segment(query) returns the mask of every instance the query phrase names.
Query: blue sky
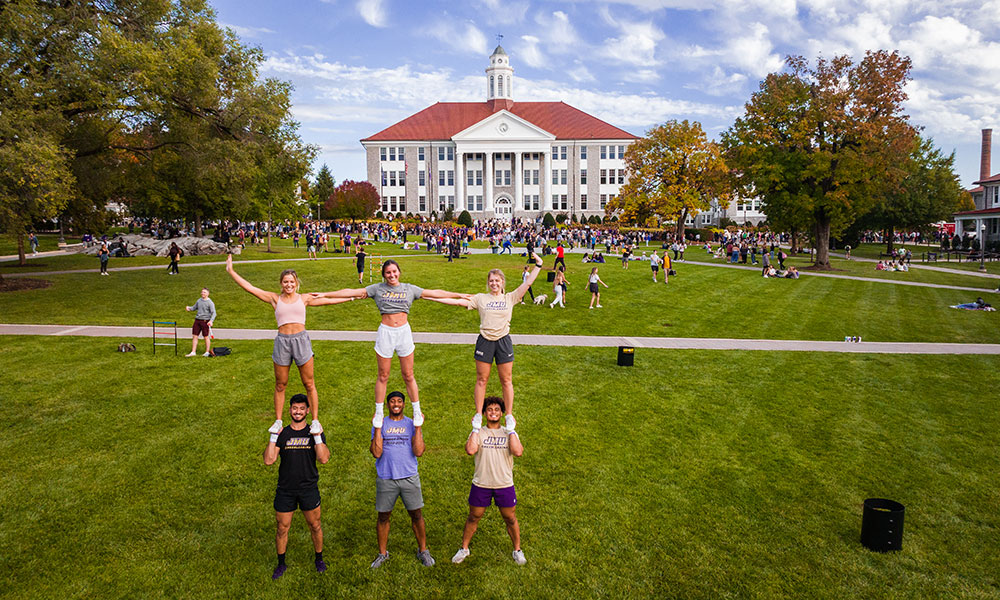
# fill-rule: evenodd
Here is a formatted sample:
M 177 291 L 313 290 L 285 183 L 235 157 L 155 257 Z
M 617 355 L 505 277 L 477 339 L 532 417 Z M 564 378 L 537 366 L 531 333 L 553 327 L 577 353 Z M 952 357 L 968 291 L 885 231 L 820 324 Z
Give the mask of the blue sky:
M 782 67 L 784 55 L 799 54 L 811 59 L 847 54 L 860 58 L 866 49 L 897 49 L 914 60 L 906 113 L 946 152 L 956 151 L 956 168 L 966 188 L 979 177 L 980 129 L 993 128 L 996 149 L 992 172 L 1000 172 L 1000 0 L 974 2 L 877 0 L 635 0 L 595 1 L 469 0 L 454 2 L 399 0 L 210 0 L 220 23 L 234 30 L 245 43 L 261 47 L 267 58 L 261 75 L 291 81 L 295 86 L 293 111 L 304 140 L 321 148 L 315 167 L 327 163 L 337 181 L 365 178 L 364 154 L 359 141 L 437 101 L 484 101 L 486 66 L 498 33 L 515 69 L 514 101 L 564 101 L 640 136 L 653 125 L 672 119 L 696 119 L 715 138 L 732 123 L 763 76 Z

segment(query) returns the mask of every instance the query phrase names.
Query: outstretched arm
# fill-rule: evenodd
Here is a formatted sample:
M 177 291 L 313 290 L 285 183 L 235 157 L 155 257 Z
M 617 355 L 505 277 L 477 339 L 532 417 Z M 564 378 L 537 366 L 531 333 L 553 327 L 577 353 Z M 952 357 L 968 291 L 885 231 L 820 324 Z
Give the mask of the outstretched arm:
M 366 298 L 367 296 L 366 288 L 345 288 L 340 290 L 320 293 L 312 293 L 308 295 L 323 298 L 336 298 L 357 299 Z
M 226 270 L 239 286 L 259 299 L 265 302 L 273 305 L 277 298 L 277 294 L 259 289 L 251 284 L 234 271 L 232 256 L 231 254 L 227 256 L 226 265 Z
M 472 295 L 471 294 L 459 293 L 435 289 L 424 289 L 421 294 L 421 298 L 432 300 L 438 300 L 444 298 L 456 298 L 471 299 Z
M 471 307 L 471 300 L 463 298 L 426 298 L 429 300 L 440 303 L 448 305 L 464 307 L 469 308 Z

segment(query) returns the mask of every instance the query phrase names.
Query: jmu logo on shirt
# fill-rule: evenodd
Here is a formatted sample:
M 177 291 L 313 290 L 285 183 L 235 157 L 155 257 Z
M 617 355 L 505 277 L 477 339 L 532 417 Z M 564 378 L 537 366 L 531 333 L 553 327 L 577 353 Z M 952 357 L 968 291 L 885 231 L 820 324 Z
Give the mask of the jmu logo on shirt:
M 310 438 L 306 437 L 295 437 L 288 439 L 285 446 L 286 448 L 299 447 L 309 447 Z
M 490 448 L 497 448 L 502 449 L 508 447 L 508 438 L 505 436 L 499 437 L 495 437 L 491 436 L 485 438 L 482 442 L 483 447 Z
M 382 299 L 389 300 L 404 300 L 406 297 L 406 293 L 400 292 L 384 292 L 381 297 Z
M 488 301 L 483 307 L 489 310 L 498 310 L 502 311 L 507 309 L 508 305 L 507 305 L 506 301 L 501 300 L 497 301 Z
M 406 433 L 406 428 L 402 426 L 397 426 L 393 427 L 388 427 L 383 430 L 383 434 L 386 435 L 398 434 L 402 434 Z

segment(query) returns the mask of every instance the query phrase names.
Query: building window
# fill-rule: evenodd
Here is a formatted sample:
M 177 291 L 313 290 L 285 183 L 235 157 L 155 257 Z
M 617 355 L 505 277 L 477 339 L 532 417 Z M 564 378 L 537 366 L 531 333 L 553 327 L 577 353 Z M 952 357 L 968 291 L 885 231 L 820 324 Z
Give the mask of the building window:
M 455 206 L 455 199 L 454 195 L 449 195 L 448 198 L 448 208 L 454 210 Z
M 581 185 L 586 185 L 587 183 L 587 169 L 582 169 L 580 175 L 580 181 Z
M 553 193 L 552 198 L 552 205 L 553 209 L 558 209 L 559 201 L 559 195 Z
M 587 145 L 586 147 L 585 145 L 580 147 L 580 158 L 584 160 L 588 159 L 587 158 Z
M 529 195 L 524 195 L 523 198 L 523 206 L 525 211 L 531 210 L 530 206 L 531 206 L 530 202 L 531 196 Z
M 397 152 L 398 160 L 403 161 L 404 159 L 404 147 L 398 147 Z
M 474 211 L 474 197 L 473 195 L 469 195 L 468 194 L 467 199 L 466 209 L 470 211 Z
M 529 169 L 525 169 L 524 172 L 524 177 L 523 181 L 524 181 L 526 185 L 531 183 L 531 172 Z
M 560 149 L 560 157 L 563 161 L 567 159 L 567 146 L 561 146 Z
M 389 185 L 391 186 L 395 186 L 397 185 L 397 181 L 396 172 L 394 171 L 389 171 Z
M 602 210 L 605 209 L 607 202 L 607 195 L 605 194 L 601 194 L 600 197 L 600 207 Z
M 448 147 L 447 149 L 446 147 L 447 160 L 452 161 L 454 160 L 454 148 L 452 147 Z
M 559 152 L 558 151 L 558 146 L 552 146 L 551 149 L 551 158 L 554 160 L 558 159 Z
M 426 184 L 426 174 L 425 170 L 419 170 L 418 173 L 418 185 L 421 186 L 425 186 Z
M 426 212 L 426 197 L 422 195 L 418 197 L 418 201 L 419 211 L 422 212 Z
M 504 185 L 509 186 L 512 184 L 512 171 L 509 169 L 505 170 L 504 171 Z
M 483 171 L 481 170 L 476 170 L 476 183 L 474 183 L 478 186 L 482 186 L 483 184 Z
M 491 98 L 494 96 L 494 76 L 491 75 L 490 80 L 490 85 L 489 94 Z
M 560 173 L 561 177 L 561 184 L 566 185 L 567 183 L 567 171 L 566 169 L 562 169 Z
M 502 171 L 500 170 L 496 170 L 495 173 L 495 179 L 494 183 L 497 187 L 502 185 Z
M 561 206 L 559 207 L 563 210 L 566 210 L 568 205 L 567 202 L 567 195 L 561 195 L 560 198 L 561 202 Z
M 605 169 L 601 169 L 600 172 L 600 184 L 606 184 L 607 182 L 607 170 Z
M 478 211 L 482 211 L 483 209 L 483 196 L 481 195 L 477 195 L 476 198 L 476 210 Z
M 388 212 L 388 197 L 383 197 L 382 200 L 381 204 L 382 212 Z
M 587 208 L 587 194 L 582 194 L 580 198 L 580 206 L 581 210 L 586 210 Z
M 535 168 L 532 172 L 532 185 L 539 185 L 539 170 Z
M 387 150 L 385 147 L 381 147 L 383 148 L 380 148 L 380 160 L 384 162 L 385 161 L 387 160 L 387 156 L 386 154 Z
M 406 212 L 406 197 L 402 195 L 399 199 L 398 211 L 404 213 Z
M 425 148 L 421 146 L 421 147 L 418 148 L 418 161 L 424 161 L 425 159 Z
M 438 160 L 441 161 L 445 160 L 444 155 L 445 157 L 445 150 L 443 146 L 438 148 Z
M 553 169 L 551 175 L 551 181 L 554 185 L 559 183 L 559 170 L 557 169 Z
M 439 173 L 439 186 L 444 186 L 445 184 L 445 176 L 446 174 L 444 170 L 440 170 Z
M 467 185 L 471 187 L 472 186 L 474 185 L 474 171 L 472 170 L 468 170 L 467 173 Z
M 539 199 L 539 195 L 533 195 L 532 198 L 532 202 L 533 210 L 539 210 L 540 206 Z
M 452 170 L 448 170 L 447 173 L 447 181 L 448 181 L 447 185 L 452 186 L 454 186 L 454 171 Z
M 601 147 L 600 145 L 600 158 L 602 159 L 606 159 L 607 157 L 607 146 L 602 145 Z
M 445 210 L 445 202 L 446 198 L 444 195 L 440 195 L 439 198 L 439 204 L 438 211 L 442 214 Z
M 624 159 L 625 150 L 625 146 L 624 145 L 620 145 L 619 147 L 618 145 L 618 158 L 620 159 Z
M 382 172 L 381 170 L 381 185 L 384 187 L 388 185 L 387 182 L 387 172 L 383 170 Z
M 388 152 L 389 150 L 388 159 L 390 161 L 395 161 L 396 159 L 396 148 L 394 147 L 389 147 Z
M 624 184 L 625 182 L 625 170 L 623 169 L 619 169 L 618 172 L 618 176 L 617 180 L 618 184 Z
M 499 77 L 501 78 L 498 78 L 498 86 L 497 95 L 501 97 L 504 95 L 503 88 L 503 77 Z

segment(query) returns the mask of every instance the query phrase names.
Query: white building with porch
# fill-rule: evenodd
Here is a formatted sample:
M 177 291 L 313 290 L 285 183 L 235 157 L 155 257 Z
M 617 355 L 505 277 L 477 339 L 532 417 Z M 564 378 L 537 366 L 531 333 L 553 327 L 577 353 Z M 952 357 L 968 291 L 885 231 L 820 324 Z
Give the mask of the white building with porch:
M 992 129 L 983 129 L 982 135 L 980 179 L 974 183 L 977 187 L 970 190 L 975 206 L 973 210 L 955 213 L 955 234 L 963 238 L 973 237 L 985 242 L 982 247 L 989 249 L 1000 241 L 1000 173 L 991 175 L 991 147 Z
M 562 102 L 514 102 L 513 95 L 514 77 L 508 56 L 502 47 L 496 46 L 486 70 L 486 102 L 439 102 L 361 141 L 365 149 L 368 181 L 380 192 L 382 212 L 429 217 L 451 209 L 456 215 L 465 209 L 478 220 L 523 218 L 536 219 L 547 213 L 575 216 L 580 220 L 597 214 L 603 218 L 605 207 L 627 181 L 624 152 L 638 137 Z

